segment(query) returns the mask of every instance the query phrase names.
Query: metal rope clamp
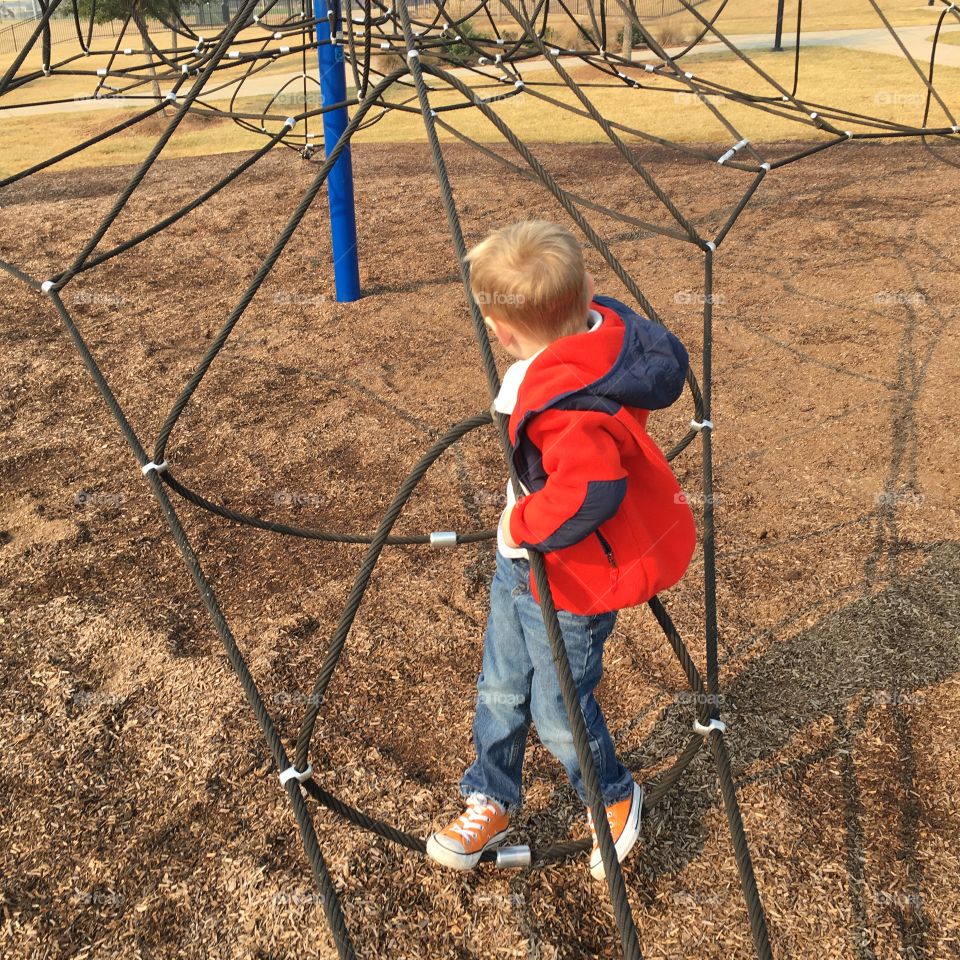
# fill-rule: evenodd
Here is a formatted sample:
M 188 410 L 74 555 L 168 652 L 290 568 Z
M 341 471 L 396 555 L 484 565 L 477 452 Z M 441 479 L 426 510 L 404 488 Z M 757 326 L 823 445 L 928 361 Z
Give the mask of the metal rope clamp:
M 705 725 L 700 723 L 699 720 L 694 720 L 692 726 L 693 732 L 705 737 L 715 730 L 722 734 L 725 734 L 727 728 L 724 722 L 715 718 L 711 718 L 708 724 Z
M 717 161 L 718 165 L 723 165 L 737 153 L 749 144 L 749 140 L 743 139 L 725 152 Z M 687 74 L 688 78 L 691 75 Z
M 517 869 L 531 866 L 532 860 L 531 848 L 527 845 L 513 845 L 498 848 L 496 856 L 496 867 L 503 869 Z
M 141 471 L 144 476 L 147 476 L 152 470 L 159 474 L 166 472 L 168 465 L 168 461 L 165 459 L 159 464 L 152 460 L 142 466 Z
M 313 774 L 312 764 L 308 764 L 304 771 L 299 771 L 292 765 L 287 768 L 278 774 L 281 785 L 284 786 L 291 780 L 295 779 L 301 783 L 311 778 Z

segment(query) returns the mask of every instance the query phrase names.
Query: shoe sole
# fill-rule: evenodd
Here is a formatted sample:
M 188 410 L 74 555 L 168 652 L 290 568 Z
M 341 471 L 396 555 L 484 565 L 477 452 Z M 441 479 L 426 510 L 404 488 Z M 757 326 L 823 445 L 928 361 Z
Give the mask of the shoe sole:
M 436 862 L 446 867 L 457 870 L 464 871 L 472 869 L 476 866 L 484 852 L 503 843 L 509 834 L 509 830 L 505 830 L 491 838 L 482 849 L 472 854 L 459 854 L 445 847 L 437 841 L 435 833 L 427 839 L 426 853 Z
M 635 782 L 631 808 L 628 818 L 620 837 L 616 843 L 615 848 L 619 862 L 623 861 L 632 849 L 639 837 L 641 824 L 644 792 L 643 788 Z M 591 856 L 590 870 L 593 877 L 600 880 L 605 879 L 605 870 L 599 848 L 596 854 L 596 862 Z

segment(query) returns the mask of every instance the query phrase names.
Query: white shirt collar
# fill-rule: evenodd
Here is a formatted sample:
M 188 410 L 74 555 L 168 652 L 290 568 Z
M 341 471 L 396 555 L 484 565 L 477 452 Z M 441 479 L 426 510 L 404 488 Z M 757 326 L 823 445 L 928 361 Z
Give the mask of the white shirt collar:
M 517 361 L 510 366 L 505 373 L 501 384 L 501 388 L 494 402 L 494 409 L 503 414 L 511 414 L 516 405 L 519 389 L 529 367 L 546 347 L 544 347 L 529 358 Z M 599 328 L 603 321 L 602 315 L 594 309 L 590 309 L 587 318 L 588 332 L 592 332 Z

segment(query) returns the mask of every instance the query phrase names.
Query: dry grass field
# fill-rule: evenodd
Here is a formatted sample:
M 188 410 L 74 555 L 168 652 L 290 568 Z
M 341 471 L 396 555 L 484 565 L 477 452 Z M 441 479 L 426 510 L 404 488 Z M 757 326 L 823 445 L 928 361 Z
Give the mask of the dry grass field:
M 102 52 L 73 63 L 68 70 L 7 93 L 0 117 L 0 177 L 8 175 L 104 132 L 152 103 L 150 83 L 137 86 L 124 99 L 84 102 L 97 85 L 97 77 L 73 74 L 70 69 L 120 68 L 143 59 L 137 55 L 112 61 Z M 288 83 L 303 67 L 301 54 L 292 54 L 261 66 L 240 86 L 246 67 L 230 67 L 217 73 L 216 83 L 202 95 L 200 109 L 186 121 L 164 152 L 170 158 L 248 151 L 263 144 L 263 135 L 242 128 L 221 113 L 231 108 L 230 94 L 237 94 L 232 109 L 251 115 L 271 114 L 263 126 L 269 133 L 278 130 L 285 118 L 319 106 L 319 94 L 314 84 Z M 815 108 L 825 104 L 913 126 L 922 124 L 926 91 L 918 75 L 893 47 L 887 54 L 837 46 L 804 46 L 797 95 Z M 628 72 L 647 86 L 643 92 L 608 83 L 599 71 L 583 68 L 573 71 L 602 113 L 625 124 L 676 142 L 719 142 L 728 135 L 722 124 L 699 102 L 679 91 L 677 82 L 645 74 L 639 68 Z M 527 142 L 594 142 L 597 126 L 591 119 L 565 113 L 560 123 L 555 110 L 527 93 L 497 103 L 496 112 Z M 166 122 L 157 116 L 62 161 L 61 169 L 134 163 L 146 156 Z M 683 66 L 711 82 L 761 97 L 777 94 L 769 84 L 731 53 L 715 48 L 686 55 Z M 751 140 L 805 140 L 813 134 L 811 126 L 716 98 L 725 115 Z M 883 27 L 868 0 L 846 4 L 809 3 L 804 6 L 804 31 Z M 356 142 L 423 142 L 423 123 L 418 113 L 394 112 L 356 135 Z M 754 0 L 725 8 L 716 24 L 732 37 L 771 30 L 770 4 Z M 751 48 L 750 60 L 788 89 L 793 85 L 794 58 L 791 53 Z M 914 0 L 882 3 L 884 13 L 897 27 L 934 23 L 938 11 Z M 446 115 L 463 134 L 487 142 L 499 142 L 499 133 L 474 109 Z M 653 21 L 655 34 L 676 43 L 697 33 L 699 26 L 691 14 Z M 960 67 L 947 62 L 936 67 L 936 89 L 948 104 L 960 102 Z M 244 31 L 238 37 L 242 50 L 274 49 L 297 39 L 274 40 L 263 27 Z M 584 46 L 569 21 L 550 34 L 553 42 Z M 433 100 L 437 107 L 462 102 L 462 98 L 437 81 Z M 531 82 L 557 81 L 548 65 L 540 63 L 524 69 Z M 574 94 L 561 85 L 545 90 L 564 105 L 579 106 Z M 796 5 L 786 4 L 787 46 L 796 23 Z M 69 102 L 23 112 L 17 105 L 63 99 Z M 54 46 L 55 56 L 62 60 L 79 52 L 66 43 Z M 935 102 L 930 115 L 930 125 L 950 125 Z M 410 100 L 409 85 L 390 91 L 392 101 Z M 941 40 L 958 37 L 957 25 L 951 16 Z M 707 18 L 716 10 L 717 0 L 697 7 Z M 24 68 L 39 68 L 39 52 L 33 51 Z M 312 119 L 309 127 L 322 142 L 320 118 Z M 174 79 L 161 71 L 161 90 L 168 91 Z M 163 32 L 152 37 L 160 45 L 170 45 L 169 33 Z M 111 77 L 113 84 L 124 86 L 129 80 Z M 317 64 L 310 58 L 307 70 L 314 72 Z M 487 85 L 483 94 L 501 93 Z M 478 29 L 490 28 L 478 18 Z

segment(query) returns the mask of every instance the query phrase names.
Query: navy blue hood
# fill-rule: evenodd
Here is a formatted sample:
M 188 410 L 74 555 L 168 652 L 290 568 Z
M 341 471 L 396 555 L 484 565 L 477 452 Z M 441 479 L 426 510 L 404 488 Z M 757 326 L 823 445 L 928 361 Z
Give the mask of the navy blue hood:
M 596 303 L 615 312 L 624 323 L 624 338 L 620 354 L 609 371 L 584 389 L 591 394 L 608 398 L 622 405 L 650 410 L 663 409 L 673 404 L 682 393 L 689 364 L 689 356 L 681 341 L 665 327 L 638 314 L 621 302 L 609 297 L 599 295 L 594 297 Z

